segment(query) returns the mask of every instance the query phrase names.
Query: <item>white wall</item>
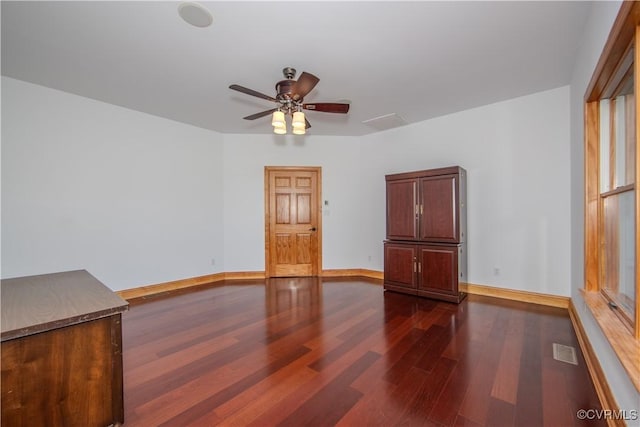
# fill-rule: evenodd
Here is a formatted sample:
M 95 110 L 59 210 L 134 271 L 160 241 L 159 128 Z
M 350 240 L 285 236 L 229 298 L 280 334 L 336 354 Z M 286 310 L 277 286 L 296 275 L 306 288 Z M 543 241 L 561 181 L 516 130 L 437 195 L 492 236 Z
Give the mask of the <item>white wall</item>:
M 562 295 L 569 294 L 568 123 L 568 88 L 561 88 L 467 111 L 365 137 L 224 135 L 11 79 L 3 78 L 2 249 L 3 278 L 85 267 L 115 290 L 223 271 L 264 271 L 264 166 L 322 166 L 323 176 L 323 200 L 330 201 L 323 213 L 323 269 L 364 268 L 383 270 L 382 242 L 385 236 L 384 177 L 386 173 L 460 164 L 469 171 L 469 280 L 473 283 Z
M 582 323 L 607 378 L 608 383 L 620 409 L 627 410 L 640 409 L 640 395 L 633 385 L 610 345 L 580 295 L 580 289 L 584 289 L 584 130 L 583 101 L 586 90 L 620 7 L 620 2 L 595 2 L 584 31 L 583 43 L 578 53 L 571 81 L 571 144 L 570 148 L 571 162 L 571 283 L 572 291 L 571 295 Z
M 223 270 L 223 195 L 222 140 L 220 134 L 187 125 L 12 79 L 2 77 L 2 278 L 85 268 L 111 288 L 117 290 L 201 275 Z M 221 261 L 212 267 L 211 258 Z
M 369 249 L 363 246 L 359 234 L 359 224 L 368 213 L 368 207 L 362 204 L 360 190 L 360 164 L 367 160 L 360 157 L 358 139 L 353 137 L 336 137 L 308 135 L 304 137 L 265 135 L 225 135 L 224 139 L 224 176 L 225 271 L 265 271 L 264 236 L 264 166 L 322 166 L 322 197 L 329 202 L 328 207 L 323 207 L 322 225 L 323 269 L 360 268 L 368 263 Z
M 384 174 L 456 165 L 464 167 L 468 172 L 468 279 L 471 283 L 565 296 L 570 293 L 569 246 L 570 212 L 569 197 L 569 87 L 556 89 L 469 110 L 368 136 L 362 138 L 363 166 L 363 191 L 367 198 L 366 203 L 374 214 L 364 226 L 373 233 L 363 233 L 368 246 L 380 245 L 385 233 L 384 202 Z M 382 249 L 375 260 L 377 268 L 382 268 Z

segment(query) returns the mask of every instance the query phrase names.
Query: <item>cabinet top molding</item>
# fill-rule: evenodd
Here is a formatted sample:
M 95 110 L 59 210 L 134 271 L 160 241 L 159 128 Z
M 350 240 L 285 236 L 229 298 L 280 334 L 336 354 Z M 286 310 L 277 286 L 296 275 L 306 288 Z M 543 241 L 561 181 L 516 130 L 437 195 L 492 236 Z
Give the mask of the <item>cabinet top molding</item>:
M 408 172 L 398 173 L 391 174 L 385 175 L 385 180 L 407 179 L 419 177 L 430 176 L 434 176 L 454 174 L 461 174 L 466 172 L 466 170 L 459 166 L 451 166 L 447 167 L 425 170 Z

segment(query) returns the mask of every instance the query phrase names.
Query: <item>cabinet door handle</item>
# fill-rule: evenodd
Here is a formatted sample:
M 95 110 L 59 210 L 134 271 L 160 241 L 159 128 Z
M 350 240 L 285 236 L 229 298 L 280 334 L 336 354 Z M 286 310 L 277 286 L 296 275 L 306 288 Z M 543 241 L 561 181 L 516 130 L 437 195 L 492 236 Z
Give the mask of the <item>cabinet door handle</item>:
M 422 263 L 418 262 L 418 273 L 421 273 L 421 264 Z
M 415 274 L 417 271 L 417 262 L 414 261 L 413 266 L 414 267 L 413 270 Z

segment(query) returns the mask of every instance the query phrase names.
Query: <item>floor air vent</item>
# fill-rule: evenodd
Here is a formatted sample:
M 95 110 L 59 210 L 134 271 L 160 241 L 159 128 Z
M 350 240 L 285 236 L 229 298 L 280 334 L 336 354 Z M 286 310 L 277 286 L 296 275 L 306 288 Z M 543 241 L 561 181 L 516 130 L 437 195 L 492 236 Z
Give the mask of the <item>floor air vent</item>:
M 577 359 L 576 352 L 574 347 L 564 345 L 556 343 L 553 343 L 553 359 L 557 360 L 575 365 L 577 365 Z

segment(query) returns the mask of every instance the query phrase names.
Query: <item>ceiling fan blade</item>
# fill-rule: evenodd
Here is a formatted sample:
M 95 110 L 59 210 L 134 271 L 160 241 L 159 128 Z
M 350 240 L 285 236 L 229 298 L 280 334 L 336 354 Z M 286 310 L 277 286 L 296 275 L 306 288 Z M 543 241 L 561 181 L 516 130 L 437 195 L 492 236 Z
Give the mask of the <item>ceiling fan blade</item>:
M 304 109 L 323 112 L 334 113 L 341 113 L 346 114 L 349 110 L 350 104 L 342 103 L 310 103 L 308 104 L 302 104 L 302 108 Z
M 294 85 L 291 91 L 293 100 L 297 101 L 303 98 L 314 88 L 319 81 L 319 78 L 307 72 L 303 72 L 300 76 L 297 81 Z
M 305 119 L 305 129 L 309 129 L 311 126 L 310 122 L 306 119 L 306 116 Z
M 242 119 L 249 120 L 254 120 L 268 115 L 278 110 L 276 109 L 278 108 L 274 108 L 269 110 L 268 110 L 253 114 L 254 115 L 247 116 Z
M 272 97 L 256 91 L 242 86 L 234 84 L 233 84 L 229 86 L 230 89 L 238 91 L 243 93 L 261 98 L 275 102 L 277 102 L 277 100 L 276 99 Z

